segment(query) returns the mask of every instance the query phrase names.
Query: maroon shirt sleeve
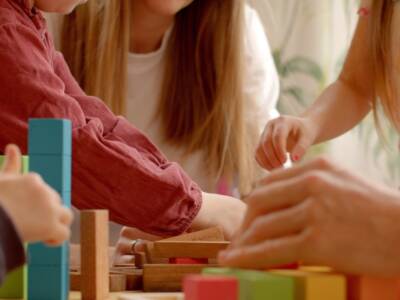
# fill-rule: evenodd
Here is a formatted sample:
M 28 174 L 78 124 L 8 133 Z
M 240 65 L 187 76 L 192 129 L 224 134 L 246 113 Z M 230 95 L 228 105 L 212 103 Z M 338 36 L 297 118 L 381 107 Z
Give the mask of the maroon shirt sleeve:
M 1 285 L 7 273 L 24 264 L 25 260 L 25 254 L 23 246 L 20 238 L 15 229 L 13 224 L 0 205 L 0 285 Z
M 186 231 L 201 207 L 201 190 L 183 171 L 177 164 L 168 161 L 142 133 L 123 118 L 114 116 L 99 99 L 85 95 L 74 80 L 60 54 L 49 50 L 54 48 L 46 44 L 47 39 L 28 27 L 16 23 L 0 26 L 0 126 L 7 129 L 0 132 L 0 148 L 12 142 L 21 146 L 23 151 L 27 152 L 27 118 L 48 117 L 71 119 L 73 126 L 73 204 L 80 209 L 109 209 L 112 221 L 131 226 L 156 235 L 174 235 Z

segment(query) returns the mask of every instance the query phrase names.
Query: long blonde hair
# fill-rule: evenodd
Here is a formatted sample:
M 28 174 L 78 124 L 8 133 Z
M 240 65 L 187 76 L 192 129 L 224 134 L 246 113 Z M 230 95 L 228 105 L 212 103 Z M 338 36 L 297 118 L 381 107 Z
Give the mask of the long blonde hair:
M 205 167 L 214 174 L 226 176 L 231 182 L 237 181 L 242 195 L 250 192 L 256 177 L 256 164 L 253 157 L 257 139 L 257 127 L 254 120 L 245 120 L 246 108 L 243 89 L 244 40 L 243 36 L 244 22 L 244 0 L 196 0 L 176 15 L 174 28 L 169 43 L 163 83 L 157 116 L 161 121 L 165 140 L 174 145 L 184 146 L 187 155 L 202 148 L 205 153 Z M 65 17 L 62 36 L 62 50 L 74 75 L 86 92 L 101 97 L 116 114 L 124 114 L 126 103 L 127 57 L 129 49 L 129 1 L 121 0 L 95 1 L 92 0 L 69 16 Z
M 398 53 L 400 49 L 393 51 L 394 42 L 393 19 L 396 2 L 392 0 L 374 0 L 371 11 L 371 19 L 370 38 L 374 70 L 374 74 L 376 97 L 373 103 L 374 116 L 379 129 L 382 134 L 382 129 L 379 121 L 378 110 L 378 104 L 380 103 L 385 113 L 395 128 L 400 132 L 400 95 L 399 91 L 400 87 L 396 85 L 396 80 L 400 74 L 396 74 L 396 63 L 399 63 L 400 56 Z

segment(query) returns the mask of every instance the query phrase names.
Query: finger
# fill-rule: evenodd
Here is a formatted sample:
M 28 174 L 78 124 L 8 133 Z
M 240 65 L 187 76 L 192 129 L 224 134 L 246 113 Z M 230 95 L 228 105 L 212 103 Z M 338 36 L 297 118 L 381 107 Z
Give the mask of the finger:
M 51 246 L 59 246 L 64 243 L 64 242 L 70 238 L 71 231 L 70 231 L 69 227 L 62 225 L 58 225 L 56 230 L 54 232 L 54 237 L 45 242 L 46 245 Z
M 60 213 L 60 219 L 61 223 L 67 226 L 70 226 L 72 224 L 73 218 L 73 214 L 71 210 L 65 207 L 62 207 Z
M 279 161 L 283 166 L 287 160 L 287 155 L 286 157 L 287 149 L 287 143 L 288 135 L 289 131 L 287 126 L 277 126 L 274 131 L 272 135 L 272 143 L 275 154 L 279 160 Z
M 133 255 L 123 255 L 114 258 L 113 265 L 119 265 L 130 264 L 134 264 L 135 260 L 135 256 Z
M 295 143 L 291 152 L 291 159 L 295 162 L 296 162 L 302 159 L 305 154 L 307 150 L 311 145 L 311 143 L 308 137 L 301 132 L 299 132 L 299 136 L 296 143 Z
M 15 145 L 8 145 L 5 150 L 5 161 L 2 168 L 2 172 L 9 174 L 17 174 L 21 172 L 21 154 L 19 148 Z
M 307 216 L 307 210 L 309 206 L 308 200 L 296 206 L 280 211 L 258 217 L 242 235 L 233 241 L 233 248 L 257 244 L 270 239 L 276 239 L 296 234 L 304 230 L 308 223 Z
M 218 258 L 219 262 L 222 266 L 243 268 L 260 269 L 270 268 L 279 265 L 283 265 L 297 261 L 301 261 L 301 251 L 299 251 L 304 243 L 306 236 L 305 231 L 293 236 L 272 240 L 268 240 L 258 244 L 254 245 L 235 248 L 231 250 L 221 252 Z
M 268 160 L 265 154 L 262 146 L 260 145 L 258 149 L 257 148 L 256 160 L 260 166 L 267 170 L 272 170 L 274 169 Z
M 308 174 L 305 175 L 278 182 L 276 182 L 260 188 L 253 192 L 246 200 L 248 207 L 242 226 L 241 232 L 244 232 L 258 216 L 288 208 L 296 205 L 310 197 L 312 191 L 309 187 L 309 182 L 310 182 Z
M 263 150 L 265 155 L 267 159 L 274 169 L 277 168 L 282 167 L 283 164 L 280 162 L 276 155 L 272 141 L 272 132 L 269 132 L 266 137 L 265 141 L 263 144 Z
M 261 184 L 265 185 L 286 180 L 293 178 L 298 177 L 312 171 L 328 171 L 335 170 L 336 167 L 326 158 L 318 158 L 310 162 L 299 164 L 287 169 L 280 169 L 270 173 L 265 178 L 261 180 Z

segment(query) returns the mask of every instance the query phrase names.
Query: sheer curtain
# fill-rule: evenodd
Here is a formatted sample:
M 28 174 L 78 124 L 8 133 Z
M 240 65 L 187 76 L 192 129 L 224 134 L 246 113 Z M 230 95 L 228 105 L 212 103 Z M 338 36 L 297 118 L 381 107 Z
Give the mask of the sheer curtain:
M 250 5 L 257 9 L 262 19 L 273 49 L 276 64 L 280 75 L 282 87 L 279 108 L 282 114 L 297 114 L 312 103 L 319 92 L 337 78 L 353 35 L 357 20 L 357 10 L 360 2 L 356 0 L 249 0 Z M 313 148 L 310 157 L 322 153 L 326 153 L 335 160 L 363 174 L 375 179 L 396 185 L 400 174 L 400 162 L 397 147 L 398 141 L 397 134 L 392 130 L 388 130 L 387 135 L 388 144 L 386 148 L 377 137 L 371 116 L 360 125 L 347 134 L 331 142 Z

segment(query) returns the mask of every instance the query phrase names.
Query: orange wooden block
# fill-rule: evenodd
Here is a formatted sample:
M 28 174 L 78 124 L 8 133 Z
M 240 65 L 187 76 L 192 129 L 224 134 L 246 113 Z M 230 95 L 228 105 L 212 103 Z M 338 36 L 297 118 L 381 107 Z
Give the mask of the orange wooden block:
M 348 292 L 347 299 L 350 300 L 400 300 L 400 280 L 396 278 L 392 279 L 381 278 L 377 278 L 362 276 L 349 276 L 347 279 Z
M 109 294 L 109 270 L 108 241 L 109 237 L 108 232 L 108 211 L 102 210 L 85 210 L 81 212 L 81 284 L 82 300 L 105 300 Z

